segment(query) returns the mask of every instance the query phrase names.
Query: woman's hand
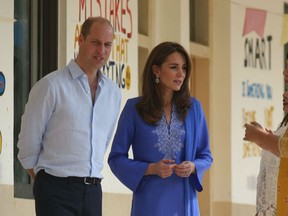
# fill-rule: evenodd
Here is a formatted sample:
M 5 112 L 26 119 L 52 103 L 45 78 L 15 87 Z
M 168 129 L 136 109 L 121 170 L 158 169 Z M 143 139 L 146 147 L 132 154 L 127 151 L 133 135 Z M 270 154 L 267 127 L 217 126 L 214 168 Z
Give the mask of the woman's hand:
M 164 159 L 156 163 L 150 163 L 146 171 L 145 175 L 157 175 L 162 178 L 166 178 L 171 176 L 173 173 L 173 169 L 175 165 L 175 161 L 173 160 Z
M 244 125 L 245 129 L 245 135 L 243 139 L 244 141 L 248 141 L 253 142 L 255 143 L 261 147 L 261 142 L 264 137 L 264 135 L 270 133 L 263 129 L 262 127 L 259 123 L 255 122 L 250 122 L 252 123 L 247 123 Z
M 278 145 L 279 140 L 279 136 L 273 135 L 272 131 L 268 129 L 264 129 L 261 127 L 260 127 L 258 123 L 252 122 L 250 124 L 248 123 L 245 124 L 245 135 L 243 139 L 244 141 L 248 141 L 253 142 L 259 146 L 260 147 L 268 151 L 269 151 L 277 156 L 279 156 L 280 153 Z
M 191 174 L 196 172 L 196 168 L 194 163 L 190 161 L 183 161 L 181 164 L 175 165 L 173 169 L 174 173 L 180 177 L 189 177 Z

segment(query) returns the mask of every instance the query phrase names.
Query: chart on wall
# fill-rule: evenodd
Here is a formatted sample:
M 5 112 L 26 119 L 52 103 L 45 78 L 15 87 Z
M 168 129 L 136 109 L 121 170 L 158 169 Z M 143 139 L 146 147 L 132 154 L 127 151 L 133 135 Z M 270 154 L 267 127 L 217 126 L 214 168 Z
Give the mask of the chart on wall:
M 282 104 L 282 95 L 284 91 L 283 68 L 284 63 L 283 58 L 283 44 L 281 43 L 283 14 L 283 2 L 278 3 L 269 1 L 264 1 L 251 6 L 251 2 L 238 0 L 231 3 L 231 75 L 232 89 L 231 93 L 232 109 L 232 134 L 231 138 L 232 154 L 233 161 L 232 166 L 232 201 L 236 203 L 241 203 L 255 205 L 256 201 L 256 187 L 262 151 L 258 146 L 251 142 L 243 141 L 245 131 L 244 124 L 254 121 L 259 122 L 263 127 L 275 130 L 283 117 Z

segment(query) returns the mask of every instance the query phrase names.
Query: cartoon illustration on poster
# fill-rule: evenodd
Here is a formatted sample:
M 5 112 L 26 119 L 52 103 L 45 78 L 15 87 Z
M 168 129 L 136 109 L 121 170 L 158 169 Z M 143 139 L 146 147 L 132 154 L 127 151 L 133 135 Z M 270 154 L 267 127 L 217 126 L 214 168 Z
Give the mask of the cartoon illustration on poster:
M 4 93 L 6 84 L 5 79 L 5 78 L 4 74 L 0 71 L 0 95 L 1 97 Z
M 137 34 L 134 32 L 138 30 L 134 26 L 136 22 L 134 13 L 136 8 L 135 3 L 128 1 L 98 1 L 94 2 L 90 1 L 80 0 L 75 2 L 77 5 L 78 11 L 71 11 L 77 18 L 77 22 L 74 17 L 75 26 L 74 27 L 74 39 L 73 43 L 74 47 L 74 59 L 78 53 L 78 40 L 83 22 L 89 17 L 96 16 L 102 16 L 110 21 L 114 29 L 114 38 L 110 58 L 102 70 L 105 75 L 106 75 L 118 84 L 119 88 L 130 92 L 132 85 L 135 85 L 138 80 L 137 64 L 137 49 L 132 49 L 133 47 L 137 47 Z M 137 90 L 137 86 L 133 88 Z
M 0 154 L 1 156 L 2 148 L 2 134 L 0 130 Z

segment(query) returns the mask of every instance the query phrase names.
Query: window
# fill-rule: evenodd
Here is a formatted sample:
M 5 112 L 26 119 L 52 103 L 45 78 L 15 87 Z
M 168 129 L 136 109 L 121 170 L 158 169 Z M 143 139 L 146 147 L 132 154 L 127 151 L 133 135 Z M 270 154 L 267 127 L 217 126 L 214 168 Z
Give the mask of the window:
M 196 0 L 190 0 L 190 41 L 193 42 L 208 46 L 209 44 L 209 4 L 208 0 L 200 0 L 202 1 Z
M 149 1 L 147 0 L 140 0 L 142 1 L 138 1 L 138 33 L 142 34 L 146 36 L 150 35 L 149 34 L 148 29 L 148 21 L 149 23 L 148 15 Z
M 57 69 L 57 22 L 58 12 L 57 8 L 58 2 L 57 0 L 43 0 L 39 1 L 35 0 L 14 0 L 14 16 L 15 20 L 14 25 L 14 193 L 15 197 L 24 198 L 32 198 L 32 182 L 29 176 L 22 166 L 17 158 L 18 150 L 17 146 L 18 136 L 20 130 L 21 118 L 28 98 L 29 92 L 33 84 L 42 77 L 51 71 Z

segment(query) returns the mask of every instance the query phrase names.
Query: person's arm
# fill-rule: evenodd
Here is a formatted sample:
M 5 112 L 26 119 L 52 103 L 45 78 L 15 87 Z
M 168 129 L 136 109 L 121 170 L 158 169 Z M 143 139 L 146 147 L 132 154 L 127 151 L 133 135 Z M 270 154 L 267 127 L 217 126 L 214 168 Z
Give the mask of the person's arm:
M 33 180 L 35 180 L 36 175 L 35 174 L 34 170 L 32 169 L 28 169 L 26 170 Z
M 254 122 L 250 123 L 246 123 L 245 126 L 245 135 L 243 139 L 243 140 L 253 142 L 263 149 L 268 151 L 278 156 L 280 155 L 279 147 L 278 145 L 280 137 L 270 133 L 261 127 L 259 127 L 259 124 Z
M 186 132 L 185 149 L 185 160 L 183 164 L 190 166 L 190 172 L 195 172 L 194 174 L 189 176 L 189 181 L 195 188 L 199 192 L 203 191 L 203 187 L 202 183 L 204 174 L 211 166 L 213 159 L 210 148 L 209 135 L 208 128 L 205 115 L 200 102 L 196 98 L 192 98 L 192 106 L 188 113 L 188 115 L 185 121 Z M 187 165 L 185 161 L 190 161 Z
M 147 170 L 149 163 L 144 161 L 140 161 L 129 158 L 129 150 L 132 144 L 134 138 L 135 128 L 136 123 L 133 122 L 136 121 L 137 123 L 137 112 L 135 106 L 136 101 L 128 99 L 120 115 L 115 135 L 114 136 L 110 152 L 108 158 L 108 163 L 113 174 L 127 187 L 132 191 L 136 191 L 136 190 Z

